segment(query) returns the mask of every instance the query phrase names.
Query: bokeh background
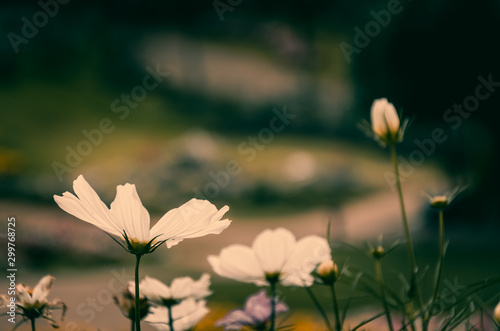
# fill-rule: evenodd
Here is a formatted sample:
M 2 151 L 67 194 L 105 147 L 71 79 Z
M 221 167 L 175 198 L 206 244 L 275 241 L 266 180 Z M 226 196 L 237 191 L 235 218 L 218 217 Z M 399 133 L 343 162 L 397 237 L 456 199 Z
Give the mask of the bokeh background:
M 412 120 L 403 143 L 398 146 L 405 168 L 403 185 L 420 265 L 432 265 L 437 257 L 437 215 L 428 209 L 423 193 L 440 194 L 459 186 L 467 188 L 446 212 L 447 236 L 451 241 L 445 266 L 445 279 L 465 284 L 499 274 L 499 161 L 500 51 L 498 44 L 500 4 L 497 0 L 351 1 L 194 1 L 40 1 L 2 1 L 0 5 L 0 203 L 2 253 L 6 245 L 7 217 L 16 217 L 17 281 L 33 285 L 46 273 L 56 276 L 53 294 L 69 304 L 65 330 L 119 330 L 129 325 L 112 302 L 110 283 L 119 275 L 132 277 L 133 259 L 99 230 L 66 214 L 53 202 L 53 195 L 72 190 L 72 181 L 82 173 L 107 204 L 113 200 L 117 184 L 134 183 L 154 222 L 164 213 L 194 197 L 206 197 L 220 208 L 228 204 L 233 225 L 220 235 L 188 240 L 169 250 L 162 248 L 144 259 L 142 272 L 168 283 L 174 276 L 189 275 L 197 278 L 204 272 L 211 272 L 205 257 L 232 243 L 248 244 L 265 228 L 286 227 L 300 237 L 310 234 L 324 234 L 330 218 L 337 263 L 353 265 L 371 272 L 373 263 L 352 245 L 365 250 L 364 241 L 376 242 L 381 233 L 387 243 L 403 237 L 396 197 L 387 174 L 392 171 L 388 152 L 364 135 L 358 124 L 368 119 L 372 100 L 384 96 Z M 245 297 L 258 289 L 212 275 L 214 293 L 209 300 L 210 313 L 198 329 L 212 329 L 213 321 L 242 304 Z M 319 330 L 322 325 L 303 291 L 284 288 L 282 295 L 293 310 L 289 320 L 303 330 Z M 407 267 L 406 252 L 402 246 L 387 259 L 388 279 L 398 280 L 397 271 Z M 368 315 L 373 303 L 360 297 L 350 318 L 355 321 Z M 272 119 L 285 112 L 290 116 L 279 132 L 270 131 Z M 488 97 L 473 104 L 477 87 L 487 81 Z M 434 130 L 443 130 L 445 142 L 432 142 Z M 0 322 L 2 330 L 10 326 L 5 317 Z M 0 293 L 6 292 L 6 282 L 2 276 Z M 237 163 L 237 173 L 226 172 Z M 398 10 L 384 17 L 390 8 Z

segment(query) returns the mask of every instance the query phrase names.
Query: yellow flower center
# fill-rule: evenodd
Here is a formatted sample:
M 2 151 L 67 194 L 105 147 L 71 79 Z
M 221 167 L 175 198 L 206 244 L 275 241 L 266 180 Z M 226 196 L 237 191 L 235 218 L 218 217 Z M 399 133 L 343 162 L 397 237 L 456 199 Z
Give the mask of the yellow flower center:
M 438 208 L 443 208 L 449 205 L 449 200 L 447 196 L 436 196 L 431 198 L 431 207 Z
M 278 283 L 279 281 L 280 276 L 281 276 L 280 272 L 266 272 L 265 279 L 270 283 Z

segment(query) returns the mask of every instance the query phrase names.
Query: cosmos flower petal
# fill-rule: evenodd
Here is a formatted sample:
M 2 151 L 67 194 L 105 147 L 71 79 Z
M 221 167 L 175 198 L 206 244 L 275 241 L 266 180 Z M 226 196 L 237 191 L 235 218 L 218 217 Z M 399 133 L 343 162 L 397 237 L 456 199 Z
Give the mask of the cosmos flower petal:
M 319 263 L 326 259 L 330 258 L 330 248 L 326 239 L 315 235 L 311 235 L 303 238 L 298 241 L 293 253 L 282 270 L 283 284 L 302 286 L 306 285 L 307 286 L 311 285 L 313 280 L 311 273 Z
M 171 247 L 186 238 L 194 238 L 204 236 L 210 234 L 219 234 L 230 225 L 231 220 L 219 220 L 230 207 L 225 206 L 218 211 L 216 207 L 208 201 L 204 200 L 192 199 L 180 207 L 171 210 L 162 217 L 151 229 L 151 237 L 159 236 L 157 240 L 166 240 L 167 247 Z
M 249 247 L 241 245 L 231 245 L 221 251 L 220 256 L 209 256 L 208 260 L 215 272 L 221 276 L 238 280 L 238 281 L 254 283 L 258 285 L 262 285 L 266 284 L 264 281 L 264 273 L 259 263 L 254 254 L 253 250 Z
M 206 306 L 206 301 L 204 300 L 197 301 L 191 298 L 188 298 L 181 303 L 173 308 L 172 316 L 174 320 L 174 328 L 177 330 L 187 330 L 193 328 L 209 311 Z
M 217 327 L 224 327 L 224 330 L 240 330 L 244 327 L 248 325 L 253 325 L 254 321 L 247 313 L 240 309 L 238 309 L 230 312 L 225 316 L 221 319 L 216 322 L 215 325 Z
M 32 295 L 33 301 L 40 301 L 38 302 L 46 301 L 46 299 L 50 291 L 52 284 L 55 279 L 53 276 L 48 275 L 44 277 L 43 277 L 34 288 L 33 291 Z
M 72 215 L 101 229 L 102 230 L 111 234 L 120 236 L 122 234 L 120 228 L 112 218 L 109 210 L 105 204 L 100 200 L 97 194 L 87 182 L 81 174 L 74 182 L 73 185 L 74 190 L 78 197 L 68 192 L 63 193 L 63 196 L 54 195 L 54 199 L 60 208 Z
M 150 239 L 149 229 L 150 225 L 150 218 L 149 214 L 142 204 L 140 199 L 137 193 L 135 185 L 132 184 L 118 185 L 115 200 L 112 202 L 110 211 L 113 218 L 121 224 L 130 239 L 136 239 L 142 243 L 148 242 Z
M 400 120 L 395 108 L 392 103 L 388 103 L 385 113 L 384 112 L 385 117 L 385 121 L 390 132 L 392 133 L 396 133 L 400 128 Z
M 294 235 L 290 231 L 283 228 L 279 228 L 275 230 L 266 230 L 257 236 L 253 243 L 252 247 L 256 257 L 263 269 L 267 273 L 275 273 L 280 271 L 286 263 L 288 258 L 293 252 L 296 242 Z
M 373 102 L 371 110 L 371 115 L 372 131 L 383 140 L 392 139 L 396 139 L 398 135 L 400 128 L 400 120 L 393 104 L 388 102 L 386 98 L 377 99 Z
M 30 293 L 30 289 L 31 290 L 29 287 L 22 284 L 17 284 L 16 286 L 16 290 L 18 298 L 21 303 L 21 305 L 30 304 L 32 305 L 34 302 Z
M 200 299 L 210 295 L 213 292 L 209 290 L 209 289 L 211 282 L 211 275 L 207 273 L 203 273 L 199 280 L 194 282 L 192 285 L 192 296 L 196 299 Z
M 178 244 L 183 241 L 184 238 L 171 238 L 166 240 L 166 244 L 167 248 L 170 248 Z M 164 239 L 159 238 L 162 240 Z
M 252 319 L 255 322 L 261 323 L 269 319 L 271 312 L 271 307 L 270 298 L 266 295 L 266 291 L 262 290 L 255 295 L 250 296 L 245 303 L 245 311 Z
M 172 292 L 170 288 L 166 285 L 157 279 L 146 276 L 140 283 L 140 289 L 142 294 L 150 300 L 158 304 L 161 304 L 163 298 L 172 298 Z
M 240 330 L 244 327 L 249 327 L 252 329 L 257 327 L 261 328 L 263 324 L 267 323 L 270 319 L 271 313 L 271 299 L 266 294 L 266 290 L 262 290 L 255 294 L 249 296 L 246 301 L 244 306 L 244 310 L 239 309 L 231 311 L 223 318 L 217 321 L 215 325 L 219 327 L 222 326 L 226 330 Z M 288 311 L 287 305 L 277 299 L 275 310 L 276 314 Z
M 171 287 L 172 297 L 176 299 L 180 299 L 184 298 L 191 297 L 198 299 L 204 298 L 212 293 L 209 289 L 210 283 L 210 275 L 205 272 L 197 282 L 190 277 L 183 277 L 175 278 L 172 282 Z
M 384 99 L 378 99 L 373 102 L 371 110 L 371 119 L 372 129 L 374 133 L 380 136 L 384 134 L 385 129 L 384 116 L 384 110 L 385 106 L 387 103 L 387 99 L 383 98 Z
M 174 321 L 173 326 L 175 330 L 191 330 L 209 311 L 206 306 L 206 301 L 203 300 L 199 301 L 190 298 L 172 307 L 172 317 Z M 166 307 L 159 306 L 150 308 L 150 313 L 145 319 L 145 321 L 153 326 L 158 330 L 170 330 L 169 326 L 168 311 Z

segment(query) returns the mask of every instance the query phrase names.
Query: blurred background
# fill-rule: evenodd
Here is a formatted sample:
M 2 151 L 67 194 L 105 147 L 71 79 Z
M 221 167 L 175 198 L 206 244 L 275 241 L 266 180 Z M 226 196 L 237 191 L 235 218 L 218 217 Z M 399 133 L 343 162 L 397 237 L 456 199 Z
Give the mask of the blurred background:
M 169 250 L 165 248 L 144 259 L 143 273 L 169 283 L 174 276 L 188 275 L 198 278 L 202 272 L 211 272 L 205 257 L 232 243 L 250 244 L 255 236 L 266 228 L 287 227 L 299 238 L 309 234 L 324 234 L 330 218 L 337 262 L 373 270 L 371 261 L 345 242 L 364 249 L 364 240 L 375 242 L 381 233 L 388 244 L 403 237 L 388 151 L 366 137 L 358 125 L 368 118 L 372 101 L 385 96 L 403 115 L 412 119 L 403 143 L 399 145 L 406 201 L 420 265 L 433 264 L 437 258 L 437 215 L 430 210 L 422 193 L 441 194 L 457 186 L 468 187 L 445 212 L 447 236 L 451 241 L 445 267 L 445 278 L 464 284 L 499 274 L 499 175 L 497 171 L 499 158 L 500 50 L 497 44 L 500 4 L 497 0 L 352 1 L 196 1 L 41 1 L 3 1 L 0 5 L 0 214 L 4 228 L 0 230 L 4 248 L 8 217 L 16 217 L 18 281 L 33 285 L 48 272 L 57 278 L 52 295 L 68 302 L 66 330 L 115 330 L 129 326 L 111 300 L 110 281 L 123 272 L 132 277 L 133 260 L 101 231 L 61 211 L 53 201 L 53 195 L 72 190 L 72 182 L 81 173 L 109 206 L 118 184 L 135 183 L 140 197 L 156 222 L 162 214 L 194 197 L 208 199 L 218 207 L 229 204 L 233 225 L 220 235 L 188 240 Z M 214 275 L 211 312 L 199 329 L 212 329 L 213 321 L 242 304 L 245 297 L 258 290 L 253 286 L 244 286 Z M 300 290 L 283 290 L 283 296 L 295 312 L 289 320 L 304 329 L 320 329 L 321 323 Z M 386 270 L 407 266 L 405 249 L 401 246 L 388 259 Z M 362 319 L 371 302 L 358 299 L 352 320 Z M 6 281 L 0 280 L 0 293 L 6 292 Z M 0 320 L 2 328 L 9 326 L 5 319 Z M 399 278 L 391 271 L 386 277 Z

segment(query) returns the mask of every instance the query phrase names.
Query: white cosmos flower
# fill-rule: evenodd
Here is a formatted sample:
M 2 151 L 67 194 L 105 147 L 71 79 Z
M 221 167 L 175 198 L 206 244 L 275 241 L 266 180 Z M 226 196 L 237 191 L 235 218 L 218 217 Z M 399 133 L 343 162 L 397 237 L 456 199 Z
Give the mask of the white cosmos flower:
M 193 298 L 189 298 L 172 307 L 173 330 L 178 331 L 191 330 L 209 311 L 206 306 L 206 301 L 204 300 L 197 301 Z M 161 306 L 151 307 L 150 312 L 145 319 L 145 322 L 149 323 L 154 326 L 158 330 L 164 330 L 169 331 L 170 329 L 169 325 L 168 308 Z
M 21 306 L 25 308 L 33 308 L 38 309 L 42 307 L 48 303 L 47 298 L 51 288 L 52 282 L 56 279 L 52 276 L 48 275 L 43 277 L 34 288 L 20 284 L 16 285 L 18 300 Z
M 371 108 L 371 121 L 373 133 L 384 143 L 395 142 L 401 141 L 403 132 L 400 127 L 400 120 L 393 104 L 388 102 L 387 98 L 381 98 L 374 101 Z
M 62 315 L 64 316 L 66 310 L 66 306 L 62 301 L 57 299 L 50 301 L 47 298 L 52 286 L 52 284 L 55 279 L 52 275 L 47 275 L 41 279 L 34 288 L 24 285 L 20 283 L 15 286 L 16 292 L 15 296 L 17 313 L 23 317 L 23 321 L 40 318 L 43 318 L 49 321 L 55 328 L 57 324 L 51 317 L 51 310 L 56 309 L 62 309 L 63 311 Z M 1 295 L 0 297 L 3 302 L 0 302 L 0 307 L 6 307 L 11 301 L 10 296 Z
M 307 236 L 297 241 L 291 232 L 283 228 L 273 230 L 267 229 L 257 236 L 251 247 L 236 244 L 223 249 L 219 256 L 209 256 L 208 260 L 215 272 L 221 276 L 244 282 L 254 283 L 259 286 L 266 285 L 272 282 L 279 282 L 283 285 L 310 286 L 313 282 L 312 272 L 318 263 L 330 257 L 330 248 L 327 240 L 315 235 Z
M 208 273 L 204 273 L 197 282 L 190 277 L 180 277 L 173 280 L 170 287 L 158 280 L 147 276 L 140 282 L 140 286 L 141 294 L 148 298 L 151 301 L 159 305 L 170 305 L 179 303 L 179 302 L 188 298 L 201 299 L 213 293 L 209 290 L 210 282 L 210 276 Z
M 180 207 L 168 211 L 150 230 L 150 217 L 148 211 L 144 208 L 133 184 L 118 185 L 116 196 L 109 209 L 103 202 L 81 174 L 74 182 L 73 186 L 76 196 L 66 191 L 62 196 L 55 195 L 54 198 L 59 207 L 74 216 L 97 227 L 111 235 L 122 237 L 129 246 L 128 250 L 133 253 L 149 253 L 164 241 L 169 248 L 188 238 L 194 238 L 212 234 L 219 234 L 231 224 L 230 220 L 220 220 L 230 207 L 225 206 L 219 210 L 207 200 L 192 199 Z

